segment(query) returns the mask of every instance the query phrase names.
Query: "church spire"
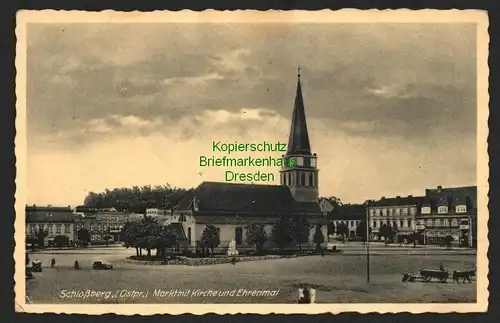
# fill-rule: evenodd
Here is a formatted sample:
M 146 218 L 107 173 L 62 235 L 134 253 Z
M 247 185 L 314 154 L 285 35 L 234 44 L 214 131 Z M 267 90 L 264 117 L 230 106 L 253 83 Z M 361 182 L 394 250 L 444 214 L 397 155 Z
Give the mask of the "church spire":
M 296 94 L 291 126 L 290 134 L 288 144 L 287 155 L 296 154 L 311 155 L 311 152 L 307 127 L 303 100 L 300 79 L 300 67 L 297 68 L 298 73 L 297 76 L 298 78 Z

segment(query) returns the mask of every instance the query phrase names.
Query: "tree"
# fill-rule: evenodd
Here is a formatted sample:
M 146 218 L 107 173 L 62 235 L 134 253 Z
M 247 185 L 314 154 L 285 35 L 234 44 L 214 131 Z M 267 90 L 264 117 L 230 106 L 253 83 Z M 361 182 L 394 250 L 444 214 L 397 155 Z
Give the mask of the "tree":
M 84 207 L 100 209 L 113 208 L 119 211 L 126 211 L 138 213 L 144 213 L 147 208 L 170 208 L 176 205 L 190 190 L 178 188 L 172 188 L 169 184 L 152 187 L 148 185 L 140 187 L 135 185 L 131 188 L 122 188 L 106 189 L 102 193 L 89 192 L 84 202 Z
M 86 246 L 87 246 L 89 241 L 90 241 L 90 235 L 89 231 L 85 228 L 81 228 L 77 233 L 77 238 L 81 245 Z
M 254 246 L 255 246 L 257 251 L 261 251 L 267 240 L 267 235 L 264 228 L 264 225 L 254 223 L 245 227 L 246 231 L 246 240 L 247 244 Z
M 384 236 L 384 241 L 386 245 L 391 241 L 393 241 L 393 240 L 395 236 L 395 232 L 393 228 L 391 226 L 384 223 L 380 228 L 380 234 L 383 238 Z
M 205 227 L 205 228 L 202 234 L 201 241 L 202 246 L 210 248 L 213 257 L 214 253 L 214 249 L 220 244 L 220 238 L 219 233 L 216 227 L 210 224 Z
M 136 249 L 136 254 L 137 256 L 141 255 L 141 249 L 138 247 L 145 234 L 144 230 L 142 223 L 138 222 L 126 222 L 123 227 L 120 234 L 126 248 L 133 247 Z
M 58 235 L 54 237 L 54 243 L 57 247 L 61 248 L 60 247 L 68 246 L 69 244 L 69 239 L 67 236 L 63 235 Z
M 327 234 L 330 235 L 335 233 L 336 231 L 335 223 L 333 222 L 329 222 L 327 226 Z
M 272 230 L 272 240 L 281 250 L 289 244 L 294 241 L 293 228 L 290 218 L 281 216 L 274 224 Z
M 174 230 L 171 225 L 167 225 L 167 226 L 162 227 L 161 231 L 158 234 L 156 238 L 156 242 L 155 246 L 157 251 L 157 256 L 159 257 L 163 257 L 163 259 L 166 255 L 166 248 L 168 248 L 176 245 L 177 243 L 178 238 Z
M 323 234 L 321 225 L 317 225 L 315 229 L 315 232 L 313 238 L 314 243 L 316 243 L 316 250 L 319 250 L 321 246 L 322 242 L 323 244 L 325 240 L 325 238 Z
M 361 237 L 364 242 L 368 241 L 367 236 L 367 224 L 365 220 L 361 220 L 359 224 L 356 229 L 356 236 Z M 368 233 L 370 234 L 372 230 L 371 228 L 368 228 L 369 232 Z
M 38 230 L 35 234 L 37 242 L 40 248 L 46 247 L 45 246 L 45 237 L 49 236 L 48 235 L 48 231 L 46 230 Z
M 344 222 L 341 222 L 337 224 L 336 232 L 338 235 L 342 235 L 345 238 L 349 234 L 349 230 L 347 226 Z
M 297 243 L 299 245 L 299 249 L 302 250 L 302 245 L 303 243 L 307 243 L 309 240 L 311 224 L 309 223 L 305 217 L 294 217 L 296 218 L 292 218 L 292 231 L 293 241 Z

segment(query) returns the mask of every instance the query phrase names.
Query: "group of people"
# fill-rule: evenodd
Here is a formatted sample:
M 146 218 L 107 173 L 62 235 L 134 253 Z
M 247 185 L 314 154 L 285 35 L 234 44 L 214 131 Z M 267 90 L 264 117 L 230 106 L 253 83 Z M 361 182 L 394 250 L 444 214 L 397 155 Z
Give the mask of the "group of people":
M 307 304 L 311 303 L 311 293 L 307 286 L 302 287 L 304 288 L 299 288 L 299 294 L 298 303 L 301 304 Z

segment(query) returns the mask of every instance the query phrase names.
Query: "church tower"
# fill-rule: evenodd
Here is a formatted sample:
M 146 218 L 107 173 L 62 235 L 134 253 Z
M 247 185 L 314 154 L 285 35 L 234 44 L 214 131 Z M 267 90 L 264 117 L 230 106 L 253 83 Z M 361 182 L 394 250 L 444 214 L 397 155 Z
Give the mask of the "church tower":
M 318 179 L 317 158 L 316 154 L 311 153 L 303 100 L 300 79 L 300 68 L 298 68 L 298 80 L 295 101 L 292 118 L 290 134 L 286 153 L 283 157 L 287 161 L 280 171 L 280 179 L 281 185 L 286 185 L 297 202 L 318 202 Z

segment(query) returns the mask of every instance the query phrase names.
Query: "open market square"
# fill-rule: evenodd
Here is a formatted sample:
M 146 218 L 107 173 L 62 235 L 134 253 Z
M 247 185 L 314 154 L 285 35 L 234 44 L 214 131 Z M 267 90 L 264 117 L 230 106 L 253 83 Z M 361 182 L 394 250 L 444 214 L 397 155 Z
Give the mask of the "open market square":
M 363 246 L 345 246 L 345 252 L 337 255 L 314 256 L 243 262 L 239 263 L 199 266 L 173 265 L 149 265 L 125 262 L 128 257 L 134 254 L 134 250 L 111 246 L 107 248 L 90 248 L 83 250 L 61 250 L 37 252 L 29 255 L 30 259 L 42 261 L 43 271 L 35 274 L 33 279 L 27 280 L 27 294 L 32 304 L 55 303 L 296 303 L 298 288 L 305 284 L 316 290 L 316 303 L 463 303 L 476 302 L 476 279 L 469 283 L 457 283 L 449 279 L 445 284 L 437 281 L 405 283 L 401 282 L 402 272 L 416 272 L 424 268 L 439 268 L 441 263 L 449 271 L 471 268 L 475 265 L 476 255 L 469 251 L 436 249 L 400 250 L 396 247 L 373 247 L 370 259 L 370 284 L 366 280 L 366 255 L 362 252 Z M 115 265 L 112 270 L 94 270 L 91 263 L 96 260 L 105 260 Z M 82 268 L 76 271 L 72 265 L 77 259 Z M 57 265 L 51 269 L 50 262 L 53 257 Z M 235 291 L 231 297 L 230 291 Z

